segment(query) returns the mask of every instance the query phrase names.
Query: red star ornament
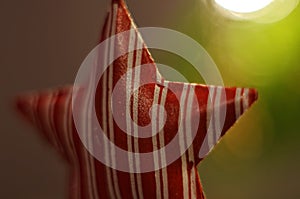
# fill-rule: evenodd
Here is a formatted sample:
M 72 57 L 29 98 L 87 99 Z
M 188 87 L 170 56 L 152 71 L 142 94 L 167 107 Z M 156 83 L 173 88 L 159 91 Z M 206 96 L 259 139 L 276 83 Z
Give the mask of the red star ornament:
M 108 14 L 102 35 L 102 41 L 116 34 L 126 31 L 131 30 L 131 37 L 117 37 L 113 46 L 113 50 L 108 50 L 108 54 L 120 49 L 127 49 L 135 45 L 142 45 L 142 50 L 135 50 L 124 55 L 115 60 L 104 72 L 96 88 L 95 105 L 96 113 L 99 123 L 107 138 L 117 146 L 127 151 L 143 153 L 159 150 L 161 152 L 154 154 L 151 159 L 145 162 L 141 160 L 134 159 L 128 155 L 124 164 L 128 165 L 129 171 L 123 171 L 109 167 L 95 158 L 85 146 L 80 138 L 74 119 L 72 105 L 72 87 L 59 88 L 20 96 L 17 100 L 17 108 L 30 122 L 37 126 L 42 135 L 62 156 L 70 166 L 69 198 L 74 199 L 139 199 L 143 198 L 148 199 L 159 198 L 184 199 L 205 198 L 196 166 L 235 122 L 257 99 L 257 93 L 254 89 L 238 88 L 226 88 L 193 84 L 169 82 L 161 77 L 151 56 L 137 30 L 128 12 L 124 0 L 114 1 Z M 150 131 L 158 133 L 148 138 L 137 138 L 126 133 L 114 120 L 112 112 L 114 108 L 109 103 L 112 99 L 112 93 L 118 81 L 122 81 L 118 91 L 120 98 L 130 95 L 131 97 L 119 105 L 118 115 L 124 115 L 121 119 L 125 124 L 125 130 L 135 134 L 139 134 L 138 129 L 127 122 L 132 119 L 139 126 L 145 126 L 150 125 Z M 183 132 L 172 150 L 179 152 L 180 156 L 169 164 L 166 164 L 170 154 L 160 148 L 172 142 L 178 132 Z M 102 146 L 105 155 L 112 164 L 117 164 L 119 160 L 107 146 Z M 141 172 L 135 172 L 147 164 L 157 166 L 165 162 L 165 166 L 153 171 Z M 221 108 L 226 107 L 226 115 L 224 119 L 224 125 L 219 132 Z M 142 81 L 158 82 L 144 85 L 132 93 L 133 85 Z M 89 123 L 89 113 L 83 106 L 80 113 L 86 120 L 82 123 Z M 152 108 L 155 103 L 165 108 L 165 113 L 158 108 Z M 164 123 L 163 128 L 159 129 L 160 123 Z M 190 145 L 186 144 L 189 139 L 192 140 Z M 129 110 L 129 117 L 125 114 Z M 193 131 L 195 136 L 191 138 Z M 196 121 L 200 124 L 195 126 Z

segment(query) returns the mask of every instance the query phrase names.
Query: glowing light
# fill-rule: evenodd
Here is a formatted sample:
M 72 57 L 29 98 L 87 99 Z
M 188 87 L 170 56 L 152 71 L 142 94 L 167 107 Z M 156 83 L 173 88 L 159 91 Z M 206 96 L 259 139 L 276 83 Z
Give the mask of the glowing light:
M 215 0 L 216 3 L 220 6 L 226 9 L 234 12 L 243 13 L 249 13 L 257 11 L 262 9 L 268 6 L 273 0 Z

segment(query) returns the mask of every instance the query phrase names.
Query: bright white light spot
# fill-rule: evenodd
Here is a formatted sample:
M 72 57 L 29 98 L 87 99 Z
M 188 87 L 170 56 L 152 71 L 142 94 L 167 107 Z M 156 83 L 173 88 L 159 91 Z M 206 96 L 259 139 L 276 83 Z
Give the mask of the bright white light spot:
M 242 13 L 249 13 L 257 11 L 262 9 L 269 5 L 273 0 L 215 0 L 215 2 L 225 9 L 235 12 Z

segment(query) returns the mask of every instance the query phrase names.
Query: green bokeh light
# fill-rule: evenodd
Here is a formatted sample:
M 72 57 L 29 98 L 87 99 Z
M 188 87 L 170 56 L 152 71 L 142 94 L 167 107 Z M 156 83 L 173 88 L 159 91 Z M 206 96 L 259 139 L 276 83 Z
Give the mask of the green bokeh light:
M 271 23 L 264 24 L 253 21 L 235 20 L 227 17 L 215 10 L 204 1 L 199 2 L 188 10 L 181 11 L 183 14 L 180 21 L 173 22 L 173 28 L 185 33 L 193 38 L 206 48 L 220 69 L 225 85 L 230 86 L 256 87 L 259 92 L 259 102 L 236 124 L 199 168 L 207 196 L 211 199 L 215 198 L 230 199 L 241 198 L 245 199 L 260 198 L 300 198 L 299 182 L 300 154 L 300 127 L 299 123 L 300 115 L 300 22 L 300 5 L 284 19 Z M 203 83 L 202 79 L 195 75 L 188 64 L 173 57 L 171 59 L 159 53 L 154 53 L 155 58 L 163 59 L 167 65 L 173 65 L 191 81 Z

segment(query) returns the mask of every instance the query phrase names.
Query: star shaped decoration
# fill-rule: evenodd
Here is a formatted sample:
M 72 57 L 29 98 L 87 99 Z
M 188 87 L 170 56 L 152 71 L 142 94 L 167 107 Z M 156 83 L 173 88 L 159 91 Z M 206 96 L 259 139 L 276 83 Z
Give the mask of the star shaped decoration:
M 126 157 L 129 171 L 123 171 L 112 168 L 106 165 L 93 156 L 83 143 L 78 133 L 74 119 L 72 104 L 73 90 L 72 86 L 26 94 L 17 98 L 16 105 L 23 116 L 38 128 L 42 135 L 58 152 L 70 166 L 69 199 L 130 199 L 153 198 L 160 199 L 164 198 L 179 199 L 201 199 L 205 198 L 197 170 L 197 166 L 226 132 L 236 121 L 257 99 L 257 93 L 254 89 L 240 88 L 227 88 L 195 84 L 172 82 L 167 81 L 161 77 L 153 60 L 135 25 L 132 20 L 123 0 L 114 0 L 110 9 L 103 29 L 101 41 L 124 31 L 131 31 L 131 37 L 117 37 L 114 44 L 108 51 L 108 55 L 119 49 L 129 49 L 139 45 L 143 47 L 138 50 L 134 50 L 116 59 L 104 72 L 97 85 L 95 96 L 95 108 L 98 121 L 107 138 L 117 146 L 125 150 L 137 153 L 145 153 L 158 150 L 147 163 L 134 159 L 130 156 Z M 167 161 L 170 154 L 161 148 L 172 141 L 178 132 L 183 132 L 179 137 L 177 145 L 173 150 L 179 152 L 180 156 L 175 160 L 156 170 L 145 172 L 134 172 L 146 164 L 161 165 Z M 118 113 L 125 124 L 125 130 L 119 127 L 112 114 L 114 108 L 109 103 L 112 99 L 112 93 L 118 82 L 122 81 L 118 93 L 121 98 L 126 98 L 120 106 Z M 127 121 L 131 120 L 141 127 L 149 125 L 151 133 L 159 132 L 147 138 L 137 138 L 123 131 L 126 131 L 139 135 L 138 128 Z M 118 164 L 118 160 L 111 149 L 106 146 L 102 146 L 105 155 L 112 164 Z M 89 112 L 83 106 L 80 113 L 86 120 L 82 123 L 89 123 Z M 146 84 L 133 91 L 134 85 L 146 80 L 154 83 Z M 224 125 L 220 128 L 221 109 L 226 110 L 224 117 Z M 164 111 L 152 105 L 156 104 L 164 107 Z M 163 123 L 163 128 L 158 128 Z M 187 144 L 189 139 L 191 144 Z

